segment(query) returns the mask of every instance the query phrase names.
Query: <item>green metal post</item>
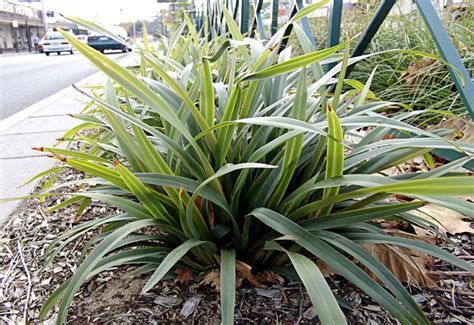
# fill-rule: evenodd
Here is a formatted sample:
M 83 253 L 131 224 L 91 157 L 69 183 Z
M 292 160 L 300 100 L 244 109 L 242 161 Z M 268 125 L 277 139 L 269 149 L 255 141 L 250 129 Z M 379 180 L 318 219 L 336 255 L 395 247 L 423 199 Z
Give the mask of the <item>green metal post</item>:
M 332 47 L 338 45 L 340 41 L 340 35 L 342 15 L 343 0 L 334 0 L 330 8 L 329 20 L 328 31 L 328 35 L 327 48 Z M 335 62 L 327 65 L 327 70 L 329 70 L 335 66 Z
M 328 38 L 327 47 L 332 47 L 338 45 L 340 40 L 340 34 L 341 24 L 343 0 L 334 0 L 330 8 L 329 20 L 328 33 Z
M 235 0 L 235 4 L 233 4 L 233 16 L 234 20 L 237 20 L 239 9 L 240 4 L 239 0 Z
M 470 115 L 471 119 L 474 119 L 474 84 L 471 77 L 466 69 L 460 56 L 453 44 L 436 11 L 431 1 L 421 0 L 416 0 L 416 4 L 434 41 L 444 60 L 456 68 L 462 75 L 462 77 L 453 69 L 449 67 L 448 68 L 450 74 Z
M 261 11 L 263 4 L 263 0 L 253 0 L 253 4 L 255 9 L 255 17 L 253 21 L 251 30 L 251 34 L 253 34 L 255 30 L 257 30 L 261 39 L 264 39 L 265 37 L 263 22 L 262 14 Z
M 365 31 L 362 37 L 358 43 L 351 56 L 354 57 L 362 55 L 365 51 L 378 30 L 381 25 L 392 8 L 396 1 L 397 0 L 384 0 L 378 9 Z M 354 68 L 356 64 L 353 64 L 347 67 L 346 78 Z M 431 0 L 424 0 L 429 1 Z
M 272 36 L 277 32 L 278 28 L 278 23 L 279 5 L 279 0 L 272 0 L 271 22 L 271 34 Z
M 281 41 L 280 46 L 278 50 L 278 53 L 282 52 L 286 47 L 290 36 L 292 32 L 293 28 L 293 24 L 289 24 L 286 28 L 284 32 L 284 34 Z M 291 12 L 289 16 L 289 20 L 297 13 L 298 9 L 296 3 L 292 8 Z
M 316 42 L 313 35 L 309 21 L 307 17 L 305 17 L 300 21 L 303 30 L 306 35 L 311 43 L 314 49 L 318 48 L 317 47 Z M 298 11 L 303 9 L 304 8 L 303 1 L 301 0 L 296 0 L 296 4 L 297 8 Z
M 249 29 L 249 0 L 241 0 L 241 5 L 240 10 L 241 8 L 240 15 L 241 19 L 240 20 L 240 30 L 242 34 L 247 33 L 248 33 Z

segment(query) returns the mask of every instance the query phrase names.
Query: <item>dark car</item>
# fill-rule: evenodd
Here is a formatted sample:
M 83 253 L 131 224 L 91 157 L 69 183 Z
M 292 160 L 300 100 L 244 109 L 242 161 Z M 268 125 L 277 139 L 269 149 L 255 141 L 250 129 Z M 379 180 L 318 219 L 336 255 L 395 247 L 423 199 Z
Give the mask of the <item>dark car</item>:
M 107 36 L 98 35 L 96 36 L 89 36 L 88 39 L 87 44 L 91 47 L 103 53 L 106 50 L 121 50 L 122 52 L 126 52 L 130 50 L 130 48 L 119 42 Z
M 99 34 L 92 34 L 88 36 L 87 43 L 89 46 L 103 53 L 106 50 L 120 50 L 123 52 L 127 52 L 131 50 L 131 46 L 127 46 L 107 36 Z M 127 35 L 126 30 L 122 28 L 117 26 L 113 26 L 116 28 L 108 28 L 117 35 L 125 40 L 127 39 Z

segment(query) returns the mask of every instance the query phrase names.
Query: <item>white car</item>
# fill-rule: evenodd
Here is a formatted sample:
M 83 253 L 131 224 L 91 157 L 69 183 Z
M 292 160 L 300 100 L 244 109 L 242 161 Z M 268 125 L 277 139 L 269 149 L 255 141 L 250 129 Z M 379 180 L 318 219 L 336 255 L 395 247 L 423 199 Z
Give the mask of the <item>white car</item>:
M 43 51 L 48 57 L 50 53 L 57 53 L 59 56 L 61 52 L 69 52 L 70 54 L 74 54 L 72 45 L 58 32 L 54 31 L 55 32 L 48 32 L 45 36 L 40 43 L 42 45 Z

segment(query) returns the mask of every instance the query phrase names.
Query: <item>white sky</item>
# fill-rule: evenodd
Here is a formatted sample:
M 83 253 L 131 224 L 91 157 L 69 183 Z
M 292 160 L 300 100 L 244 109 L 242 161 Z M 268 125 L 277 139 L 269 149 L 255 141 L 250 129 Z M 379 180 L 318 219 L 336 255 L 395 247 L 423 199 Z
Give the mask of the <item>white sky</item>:
M 94 20 L 102 24 L 117 24 L 121 22 L 140 20 L 149 20 L 158 13 L 161 8 L 166 8 L 167 4 L 160 4 L 155 0 L 43 0 L 45 5 L 45 10 L 66 15 L 76 16 L 90 20 Z M 40 3 L 31 3 L 34 7 L 41 8 Z

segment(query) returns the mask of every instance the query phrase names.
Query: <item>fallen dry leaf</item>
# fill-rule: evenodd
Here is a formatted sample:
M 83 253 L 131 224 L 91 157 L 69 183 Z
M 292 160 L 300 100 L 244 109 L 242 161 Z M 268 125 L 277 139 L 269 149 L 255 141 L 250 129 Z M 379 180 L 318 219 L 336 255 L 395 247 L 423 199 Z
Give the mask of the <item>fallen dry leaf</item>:
M 409 280 L 414 280 L 419 284 L 430 287 L 432 286 L 436 286 L 436 281 L 429 276 L 426 266 L 430 259 L 427 255 L 423 254 L 412 255 L 410 256 L 399 248 L 381 244 L 364 244 L 360 245 L 367 250 L 376 258 L 386 266 L 400 281 L 406 283 L 411 281 Z
M 241 261 L 236 261 L 236 270 L 242 274 L 244 278 L 257 288 L 261 288 L 260 284 L 255 277 L 251 272 L 251 266 Z
M 211 287 L 213 287 L 216 292 L 220 292 L 220 272 L 218 269 L 214 269 L 205 275 L 203 279 L 199 284 L 204 286 L 207 285 L 211 285 Z
M 437 242 L 438 238 L 434 233 L 422 228 L 415 226 L 413 226 L 414 231 L 415 229 L 415 234 L 405 231 L 402 229 L 384 229 L 385 232 L 394 236 L 406 238 L 414 240 L 420 240 L 425 241 L 425 242 L 430 244 L 434 244 Z M 417 255 L 417 251 L 413 251 L 409 249 L 406 249 L 413 254 Z
M 474 144 L 474 124 L 469 118 L 464 117 L 462 118 L 451 118 L 444 122 L 440 124 L 437 128 L 441 127 L 454 130 L 458 136 L 457 140 L 464 143 Z
M 236 287 L 239 288 L 242 284 L 244 279 L 250 282 L 254 287 L 259 288 L 261 287 L 260 283 L 258 282 L 256 278 L 251 272 L 251 266 L 241 261 L 236 261 L 236 273 L 237 271 L 236 280 Z M 220 292 L 220 269 L 214 269 L 205 275 L 203 279 L 199 284 L 202 285 L 211 285 L 216 292 Z
M 267 282 L 276 284 L 281 285 L 283 285 L 284 281 L 284 280 L 281 276 L 274 272 L 268 271 L 264 271 L 259 273 L 256 275 L 256 280 L 259 282 Z
M 175 272 L 176 274 L 175 283 L 185 283 L 191 280 L 193 276 L 193 275 L 192 271 L 186 269 L 180 268 L 176 268 Z
M 331 268 L 324 262 L 322 260 L 318 259 L 316 262 L 316 264 L 319 269 L 323 275 L 325 277 L 327 277 L 337 274 L 339 274 Z
M 419 84 L 423 79 L 423 75 L 427 72 L 423 73 L 422 71 L 420 74 L 420 70 L 424 69 L 432 65 L 437 61 L 431 58 L 424 58 L 420 61 L 412 61 L 408 67 L 407 71 L 401 73 L 401 78 L 405 80 L 408 86 L 413 86 Z
M 412 239 L 416 239 L 420 240 L 420 239 L 428 243 L 433 245 L 437 243 L 438 237 L 432 232 L 423 228 L 416 226 L 413 225 L 413 228 L 416 234 L 416 238 L 412 238 Z
M 471 226 L 471 222 L 467 221 L 467 217 L 457 212 L 447 208 L 435 205 L 429 204 L 415 211 L 410 212 L 415 215 L 428 221 L 432 222 L 438 226 L 442 232 L 446 232 L 451 234 L 464 233 L 469 233 L 474 234 L 474 230 Z

